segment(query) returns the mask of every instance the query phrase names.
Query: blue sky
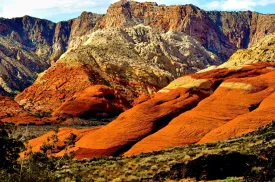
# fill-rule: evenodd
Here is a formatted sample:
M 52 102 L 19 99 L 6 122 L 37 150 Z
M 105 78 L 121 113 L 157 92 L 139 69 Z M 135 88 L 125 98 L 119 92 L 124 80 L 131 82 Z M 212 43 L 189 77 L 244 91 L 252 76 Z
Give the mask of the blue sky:
M 110 4 L 116 2 L 116 0 L 0 0 L 0 17 L 10 18 L 15 17 L 20 17 L 26 15 L 34 16 L 35 17 L 48 19 L 55 22 L 74 18 L 80 15 L 84 11 L 104 14 Z M 245 10 L 249 10 L 256 11 L 262 13 L 268 13 L 275 14 L 275 0 L 151 0 L 159 4 L 174 5 L 193 4 L 203 9 L 208 10 L 240 11 Z M 137 1 L 143 2 L 146 0 L 138 0 Z

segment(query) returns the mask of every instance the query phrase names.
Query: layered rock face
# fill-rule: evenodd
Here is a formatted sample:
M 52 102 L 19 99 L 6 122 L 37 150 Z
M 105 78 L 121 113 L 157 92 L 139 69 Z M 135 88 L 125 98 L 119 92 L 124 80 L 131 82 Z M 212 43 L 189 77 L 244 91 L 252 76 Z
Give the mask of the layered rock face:
M 141 3 L 130 1 L 120 1 L 110 6 L 106 15 L 100 22 L 100 26 L 103 27 L 132 26 L 141 23 L 157 29 L 168 31 L 174 30 L 179 32 L 183 32 L 193 37 L 203 45 L 208 50 L 216 54 L 220 58 L 225 61 L 239 48 L 246 48 L 250 45 L 254 45 L 256 43 L 266 35 L 275 31 L 274 23 L 275 23 L 274 15 L 265 15 L 254 12 L 246 11 L 248 12 L 232 12 L 204 11 L 192 5 L 172 6 L 159 5 L 156 3 L 148 3 L 150 2 Z
M 187 74 L 193 72 L 206 68 L 207 65 L 220 64 L 219 58 L 200 45 L 200 43 L 184 33 L 156 31 L 147 26 L 138 25 L 130 28 L 111 28 L 104 30 L 98 30 L 88 35 L 72 41 L 75 42 L 63 56 L 51 68 L 41 75 L 32 86 L 26 89 L 16 97 L 17 101 L 26 108 L 35 112 L 39 110 L 50 112 L 57 108 L 67 99 L 71 97 L 77 92 L 82 90 L 92 85 L 103 84 L 112 87 L 131 102 L 135 98 L 141 93 L 154 93 L 181 75 Z M 76 48 L 72 46 L 79 44 Z
M 28 86 L 32 84 L 37 77 L 37 74 L 49 68 L 51 64 L 59 59 L 59 58 L 67 49 L 68 44 L 73 37 L 84 35 L 86 33 L 91 31 L 98 19 L 102 17 L 100 15 L 89 13 L 83 13 L 79 18 L 65 22 L 56 23 L 27 16 L 21 18 L 7 19 L 0 18 L 0 60 L 1 58 L 0 67 L 0 88 L 6 92 L 4 93 L 16 93 L 17 91 L 21 91 Z
M 109 124 L 98 129 L 87 133 L 76 141 L 75 148 L 69 148 L 76 153 L 75 157 L 80 159 L 94 157 L 110 155 L 133 155 L 145 152 L 195 143 L 213 142 L 230 138 L 250 132 L 275 120 L 274 96 L 275 90 L 275 84 L 274 80 L 275 74 L 275 63 L 258 63 L 238 69 L 234 69 L 222 68 L 194 74 L 178 78 L 166 87 L 162 89 L 150 99 L 137 105 L 123 113 L 115 120 Z M 55 155 L 61 155 L 65 152 L 59 150 Z

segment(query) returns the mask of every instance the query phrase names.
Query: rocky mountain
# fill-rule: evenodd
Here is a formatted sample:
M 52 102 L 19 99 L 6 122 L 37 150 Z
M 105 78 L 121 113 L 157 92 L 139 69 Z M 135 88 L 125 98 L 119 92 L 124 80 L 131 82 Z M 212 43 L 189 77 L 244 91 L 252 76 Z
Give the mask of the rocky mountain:
M 33 112 L 52 112 L 76 93 L 92 85 L 101 84 L 106 85 L 119 91 L 130 103 L 142 93 L 151 94 L 166 86 L 172 81 L 180 76 L 198 71 L 213 65 L 219 65 L 225 61 L 239 48 L 247 48 L 269 33 L 274 31 L 272 24 L 274 20 L 273 15 L 263 15 L 253 12 L 207 12 L 192 5 L 178 6 L 166 6 L 153 3 L 140 3 L 132 1 L 120 1 L 110 6 L 106 14 L 99 18 L 90 26 L 82 26 L 92 31 L 88 32 L 76 31 L 80 34 L 72 34 L 66 51 L 54 65 L 40 76 L 32 86 L 16 97 L 17 102 Z M 263 22 L 267 23 L 263 30 Z M 88 16 L 87 12 L 81 16 Z
M 178 32 L 183 32 L 193 37 L 203 45 L 208 50 L 214 53 L 224 61 L 225 61 L 239 48 L 246 48 L 255 43 L 269 33 L 273 33 L 275 29 L 274 26 L 274 19 L 275 15 L 265 15 L 250 11 L 242 12 L 229 12 L 205 11 L 193 5 L 173 6 L 158 5 L 157 3 L 152 3 L 148 2 L 142 3 L 122 0 L 110 6 L 106 14 L 100 23 L 100 27 L 105 27 L 132 26 L 141 23 L 157 29 L 168 31 L 174 30 Z
M 55 23 L 26 16 L 22 18 L 10 19 L 1 19 L 2 57 L 0 67 L 2 76 L 0 77 L 1 91 L 11 93 L 24 88 L 29 85 L 37 78 L 33 84 L 16 97 L 16 101 L 26 109 L 33 113 L 44 113 L 48 115 L 61 106 L 65 102 L 72 100 L 74 96 L 85 89 L 94 85 L 105 85 L 117 91 L 130 103 L 142 93 L 151 94 L 166 86 L 175 79 L 181 76 L 202 70 L 212 65 L 219 65 L 229 58 L 238 48 L 246 48 L 255 45 L 259 39 L 274 31 L 274 15 L 264 15 L 253 12 L 210 12 L 202 10 L 192 5 L 176 6 L 166 6 L 153 3 L 140 3 L 132 1 L 120 1 L 110 6 L 106 15 L 100 15 L 84 12 L 79 18 L 65 22 Z
M 165 33 L 171 31 L 188 35 L 196 40 L 207 50 L 215 54 L 219 61 L 225 61 L 239 48 L 246 48 L 253 45 L 267 34 L 274 32 L 274 15 L 265 15 L 254 12 L 210 12 L 202 10 L 192 5 L 176 6 L 170 6 L 158 5 L 155 3 L 140 3 L 132 1 L 120 1 L 110 6 L 106 15 L 99 15 L 85 12 L 79 17 L 73 20 L 56 23 L 27 16 L 21 18 L 5 19 L 0 19 L 1 62 L 0 66 L 1 70 L 1 88 L 8 92 L 21 91 L 32 83 L 36 79 L 37 74 L 45 70 L 54 62 L 70 47 L 77 47 L 79 41 L 71 41 L 79 38 L 79 36 L 86 35 L 96 29 L 100 29 L 105 30 L 109 28 L 119 27 L 130 28 L 141 24 L 149 27 L 155 30 L 160 30 Z M 176 59 L 182 59 L 180 56 Z M 197 61 L 201 61 L 200 57 Z M 209 66 L 206 63 L 205 67 Z
M 57 175 L 57 181 L 61 179 L 111 181 L 136 181 L 141 180 L 164 181 L 169 179 L 178 180 L 191 177 L 195 180 L 216 180 L 236 176 L 232 181 L 240 178 L 246 181 L 268 181 L 274 178 L 274 133 L 275 109 L 275 96 L 274 27 L 275 15 L 264 15 L 253 12 L 207 12 L 192 5 L 178 6 L 168 6 L 122 0 L 111 5 L 106 15 L 98 15 L 84 12 L 79 18 L 65 22 L 55 23 L 30 17 L 0 20 L 0 128 L 7 123 L 27 125 L 32 124 L 57 124 L 70 125 L 76 128 L 60 128 L 56 125 L 43 131 L 43 135 L 39 132 L 33 137 L 27 128 L 25 138 L 33 138 L 26 143 L 26 150 L 20 154 L 22 159 L 20 173 L 20 180 L 23 172 L 44 176 Z M 90 128 L 93 118 L 104 118 L 96 125 L 109 124 Z M 14 98 L 2 95 L 13 93 L 25 89 Z M 3 177 L 10 178 L 16 174 Z M 263 126 L 262 130 L 254 131 Z M 150 167 L 147 162 L 154 164 Z
M 42 72 L 51 66 L 51 64 L 58 60 L 59 58 L 67 49 L 68 44 L 73 37 L 80 36 L 92 30 L 95 25 L 95 22 L 102 16 L 95 14 L 84 12 L 79 18 L 65 22 L 55 23 L 45 20 L 34 18 L 29 16 L 25 16 L 21 18 L 5 19 L 1 17 L 0 21 L 0 84 L 1 90 L 3 90 L 7 93 L 15 93 L 22 90 L 33 83 L 37 77 L 37 74 Z
M 171 32 L 162 32 L 154 30 L 148 26 L 139 25 L 129 28 L 111 28 L 103 30 L 98 30 L 86 36 L 81 37 L 81 41 L 75 39 L 75 44 L 81 44 L 75 48 L 71 48 L 48 70 L 41 75 L 32 86 L 28 88 L 16 97 L 17 101 L 26 108 L 35 111 L 40 109 L 49 112 L 50 109 L 54 110 L 67 99 L 77 92 L 82 90 L 89 86 L 97 84 L 104 84 L 113 88 L 120 92 L 130 102 L 141 93 L 153 93 L 164 87 L 179 76 L 203 69 L 208 65 L 216 65 L 220 63 L 217 57 L 212 53 L 208 51 L 195 40 L 191 37 L 183 33 Z

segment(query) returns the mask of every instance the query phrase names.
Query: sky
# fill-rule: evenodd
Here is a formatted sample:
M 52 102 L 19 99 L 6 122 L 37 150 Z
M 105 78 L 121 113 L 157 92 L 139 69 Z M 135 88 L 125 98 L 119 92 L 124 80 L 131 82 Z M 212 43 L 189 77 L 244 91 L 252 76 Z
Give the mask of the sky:
M 107 9 L 109 5 L 117 1 L 118 0 L 0 0 L 0 17 L 10 18 L 17 17 L 21 17 L 25 15 L 46 19 L 56 22 L 64 20 L 67 20 L 78 17 L 81 13 L 81 12 L 86 11 L 96 13 L 105 14 Z M 176 5 L 193 4 L 205 10 L 212 10 L 235 11 L 242 11 L 247 10 L 256 11 L 262 13 L 266 13 L 275 14 L 275 0 L 146 0 L 155 2 L 159 4 L 172 5 Z M 144 2 L 145 0 L 135 0 L 140 2 Z

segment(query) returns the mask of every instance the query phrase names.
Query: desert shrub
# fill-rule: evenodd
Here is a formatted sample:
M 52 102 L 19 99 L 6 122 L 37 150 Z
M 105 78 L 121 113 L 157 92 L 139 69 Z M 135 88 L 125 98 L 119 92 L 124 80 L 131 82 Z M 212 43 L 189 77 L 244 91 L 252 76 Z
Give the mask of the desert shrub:
M 235 177 L 243 176 L 245 172 L 249 171 L 252 167 L 252 162 L 257 160 L 257 156 L 251 155 L 243 155 L 237 152 L 233 152 L 229 154 L 216 155 L 218 154 L 213 155 L 209 155 L 200 157 L 187 163 L 188 164 L 180 163 L 172 166 L 171 170 L 168 172 L 161 172 L 154 176 L 154 179 L 161 181 L 166 178 L 171 179 L 197 178 L 195 180 L 212 180 L 225 179 L 228 177 L 237 176 Z
M 234 176 L 241 176 L 245 173 L 244 172 L 250 169 L 251 169 L 251 161 L 253 161 L 257 160 L 257 157 L 253 155 L 243 155 L 239 153 L 235 152 L 232 153 L 224 155 L 211 155 L 200 157 L 188 163 L 184 168 L 184 172 L 183 176 L 186 177 L 193 177 L 197 179 L 198 180 L 209 180 L 226 179 L 227 177 Z
M 40 149 L 44 154 L 48 153 L 48 152 L 53 150 L 54 149 L 54 145 L 44 142 L 42 146 L 41 145 Z
M 222 182 L 239 182 L 240 180 L 236 177 L 227 177 L 226 179 L 219 181 Z
M 18 182 L 16 181 L 25 182 L 33 181 L 40 182 L 53 182 L 58 180 L 55 174 L 58 168 L 68 161 L 71 160 L 71 156 L 68 155 L 61 158 L 49 157 L 47 156 L 47 152 L 53 148 L 53 146 L 49 144 L 45 144 L 41 146 L 42 152 L 30 153 L 27 159 L 18 160 L 19 156 L 19 153 L 25 149 L 24 144 L 18 139 L 12 138 L 12 133 L 13 125 L 7 125 L 5 126 L 0 126 L 0 181 L 11 182 Z
M 74 133 L 70 133 L 70 135 L 64 140 L 66 141 L 64 141 L 66 145 L 71 146 L 75 145 L 76 139 L 76 135 Z
M 266 151 L 260 153 L 260 159 L 256 160 L 254 160 L 252 164 L 254 166 L 244 174 L 245 178 L 245 181 L 268 181 L 274 181 L 275 177 L 275 148 L 273 147 L 269 147 L 271 148 L 266 148 Z
M 11 170 L 13 170 L 17 164 L 17 159 L 19 158 L 19 154 L 20 152 L 24 147 L 23 143 L 20 141 L 16 139 L 15 139 L 11 136 L 13 125 L 5 125 L 0 128 L 0 169 Z

